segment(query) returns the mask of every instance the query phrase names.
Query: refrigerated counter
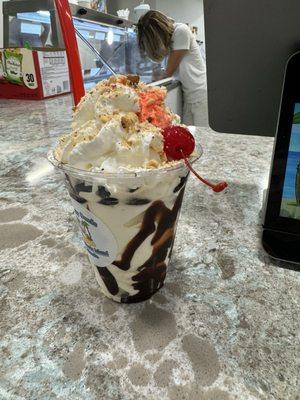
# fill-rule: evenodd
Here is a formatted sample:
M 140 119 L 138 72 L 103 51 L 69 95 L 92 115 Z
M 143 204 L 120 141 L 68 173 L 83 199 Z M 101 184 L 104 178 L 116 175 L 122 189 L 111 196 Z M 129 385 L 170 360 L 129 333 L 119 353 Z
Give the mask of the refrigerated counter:
M 167 86 L 168 92 L 168 103 L 171 109 L 181 115 L 182 111 L 182 96 L 180 83 L 171 79 L 162 80 L 165 62 L 156 63 L 140 53 L 138 46 L 135 26 L 132 22 L 107 14 L 72 4 L 70 4 L 74 25 L 78 33 L 78 43 L 85 86 L 87 90 L 91 88 L 98 82 L 108 77 L 114 72 L 120 74 L 138 74 L 143 82 Z M 59 49 L 65 48 L 55 7 L 54 0 L 34 0 L 18 1 L 3 2 L 4 34 L 4 47 L 29 47 L 33 49 L 42 49 L 46 48 Z M 100 54 L 99 58 L 92 49 L 96 50 Z

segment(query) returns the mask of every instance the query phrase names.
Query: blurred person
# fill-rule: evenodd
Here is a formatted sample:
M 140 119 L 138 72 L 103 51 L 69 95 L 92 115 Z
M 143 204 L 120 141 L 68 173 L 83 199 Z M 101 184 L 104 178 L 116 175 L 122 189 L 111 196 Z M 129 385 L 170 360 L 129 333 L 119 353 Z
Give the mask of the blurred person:
M 187 125 L 204 126 L 208 126 L 207 97 L 206 68 L 205 63 L 201 55 L 199 47 L 193 34 L 190 29 L 186 24 L 173 22 L 175 21 L 158 11 L 151 10 L 142 16 L 137 25 L 139 49 L 153 60 L 159 62 L 167 56 L 167 64 L 165 73 L 165 77 L 173 77 L 179 80 L 182 85 L 184 102 L 183 111 L 183 122 Z

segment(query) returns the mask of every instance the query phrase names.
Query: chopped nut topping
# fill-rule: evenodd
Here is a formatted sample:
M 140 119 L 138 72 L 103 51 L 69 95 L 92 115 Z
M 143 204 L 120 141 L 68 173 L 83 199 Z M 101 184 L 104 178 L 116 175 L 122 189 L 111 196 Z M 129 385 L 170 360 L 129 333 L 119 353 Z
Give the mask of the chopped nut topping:
M 151 160 L 147 162 L 146 167 L 147 168 L 157 168 L 159 167 L 159 163 L 155 160 Z
M 106 123 L 110 121 L 112 118 L 112 116 L 107 114 L 104 114 L 100 116 L 100 120 L 102 123 Z
M 121 142 L 123 147 L 129 149 L 131 148 L 129 141 L 123 140 Z
M 130 129 L 133 128 L 138 121 L 138 118 L 136 114 L 131 112 L 127 114 L 121 118 L 121 124 L 124 129 L 125 129 L 128 133 Z
M 134 86 L 138 85 L 139 81 L 140 81 L 140 77 L 137 75 L 127 75 L 127 79 L 129 80 L 130 84 Z

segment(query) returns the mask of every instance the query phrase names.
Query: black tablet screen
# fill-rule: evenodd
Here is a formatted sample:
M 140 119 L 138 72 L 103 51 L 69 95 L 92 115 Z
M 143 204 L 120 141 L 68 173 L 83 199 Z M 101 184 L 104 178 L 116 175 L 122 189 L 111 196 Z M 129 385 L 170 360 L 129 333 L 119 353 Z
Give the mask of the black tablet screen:
M 287 162 L 284 181 L 283 192 L 281 201 L 280 212 L 280 216 L 283 217 L 296 219 L 300 219 L 300 103 L 296 103 L 294 109 L 294 114 L 289 146 Z

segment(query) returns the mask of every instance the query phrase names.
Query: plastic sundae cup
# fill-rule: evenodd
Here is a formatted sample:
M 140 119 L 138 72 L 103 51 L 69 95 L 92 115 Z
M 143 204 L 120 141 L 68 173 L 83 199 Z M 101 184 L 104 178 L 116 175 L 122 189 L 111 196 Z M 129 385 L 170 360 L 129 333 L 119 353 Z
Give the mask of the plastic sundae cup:
M 51 151 L 48 156 L 51 163 L 63 172 L 66 184 L 80 228 L 84 245 L 95 273 L 96 278 L 104 295 L 118 302 L 127 303 L 133 303 L 147 300 L 163 286 L 171 256 L 177 224 L 189 171 L 182 160 L 175 165 L 156 169 L 143 169 L 132 172 L 105 173 L 82 170 L 57 161 Z M 197 148 L 197 156 L 191 157 L 189 161 L 194 162 L 199 158 L 202 152 L 201 148 Z

